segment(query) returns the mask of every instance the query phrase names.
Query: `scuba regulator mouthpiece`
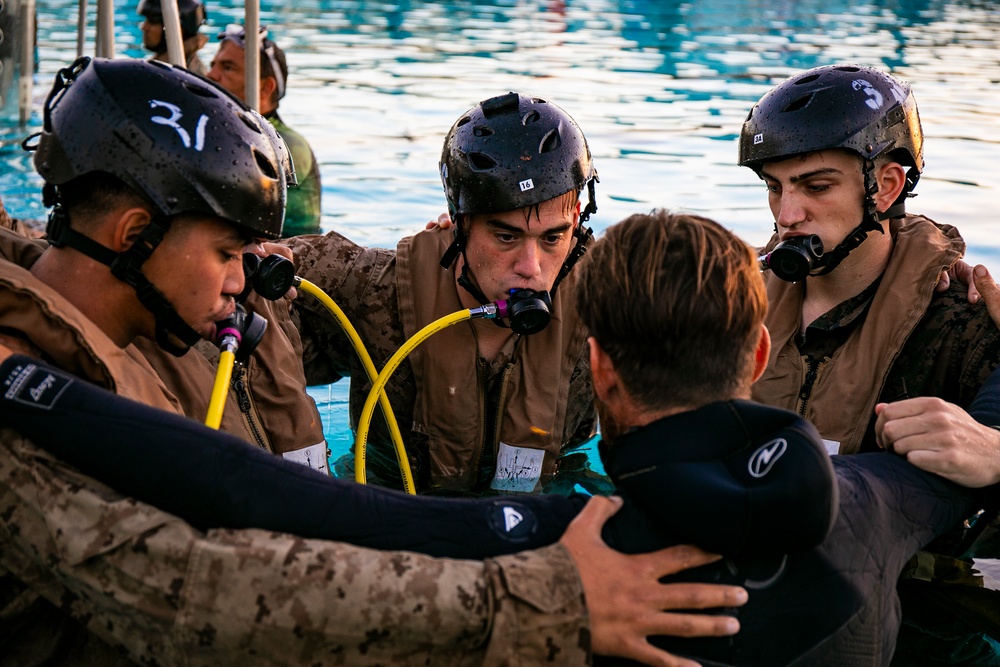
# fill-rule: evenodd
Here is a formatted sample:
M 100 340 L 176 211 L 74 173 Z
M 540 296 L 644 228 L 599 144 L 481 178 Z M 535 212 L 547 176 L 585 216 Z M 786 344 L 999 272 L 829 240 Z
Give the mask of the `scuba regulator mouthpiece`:
M 243 264 L 245 279 L 245 288 L 236 299 L 238 303 L 244 303 L 252 289 L 264 298 L 273 301 L 279 299 L 294 285 L 295 279 L 293 262 L 278 254 L 272 254 L 263 259 L 252 253 L 243 253 Z
M 821 264 L 823 249 L 822 241 L 816 234 L 800 237 L 794 237 L 780 243 L 768 253 L 758 257 L 760 271 L 770 270 L 780 279 L 789 282 L 797 282 L 806 278 L 814 268 L 818 268 Z
M 216 344 L 224 351 L 228 350 L 234 353 L 236 362 L 242 363 L 246 361 L 262 339 L 267 327 L 267 320 L 256 313 L 248 313 L 242 304 L 237 303 L 234 313 L 225 319 L 217 323 Z
M 510 296 L 506 299 L 501 300 L 470 310 L 472 318 L 480 317 L 491 319 L 503 318 L 508 319 L 511 330 L 515 333 L 522 335 L 530 335 L 540 332 L 547 326 L 551 319 L 551 298 L 548 292 L 522 288 L 510 290 Z

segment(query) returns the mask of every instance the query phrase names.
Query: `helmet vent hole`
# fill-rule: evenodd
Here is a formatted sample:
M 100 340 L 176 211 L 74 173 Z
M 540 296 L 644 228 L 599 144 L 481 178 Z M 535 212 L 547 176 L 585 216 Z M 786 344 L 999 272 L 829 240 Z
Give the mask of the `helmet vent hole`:
M 468 156 L 469 163 L 473 170 L 478 171 L 486 171 L 494 168 L 497 164 L 495 160 L 482 153 L 474 152 L 476 153 L 469 153 Z
M 795 81 L 795 85 L 802 85 L 809 84 L 819 79 L 819 74 L 813 74 L 801 78 Z
M 801 110 L 811 102 L 813 98 L 813 94 L 809 94 L 798 98 L 794 100 L 784 108 L 784 112 L 793 112 Z
M 473 120 L 468 116 L 466 116 L 462 118 L 456 123 L 456 127 L 461 127 L 467 124 Z
M 541 140 L 539 147 L 539 153 L 544 154 L 558 149 L 561 145 L 561 138 L 557 129 L 551 129 Z
M 245 125 L 259 134 L 262 133 L 261 128 L 255 119 L 248 114 L 241 111 L 238 115 Z
M 834 68 L 838 71 L 854 73 L 861 71 L 860 67 L 850 66 L 842 66 Z
M 526 126 L 533 123 L 540 121 L 541 117 L 537 110 L 532 110 L 524 115 L 522 119 L 522 125 Z
M 217 97 L 216 93 L 203 86 L 186 82 L 184 85 L 189 91 L 196 95 L 207 98 L 212 98 Z
M 486 137 L 491 136 L 495 133 L 491 128 L 483 126 L 476 126 L 473 131 L 474 136 L 479 137 Z
M 278 176 L 277 170 L 268 158 L 255 148 L 253 150 L 254 158 L 261 172 L 270 179 L 277 180 Z

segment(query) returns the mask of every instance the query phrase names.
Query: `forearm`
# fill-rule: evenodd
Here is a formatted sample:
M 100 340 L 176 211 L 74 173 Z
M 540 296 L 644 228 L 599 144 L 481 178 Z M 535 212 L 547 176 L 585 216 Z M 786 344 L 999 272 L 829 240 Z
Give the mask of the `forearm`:
M 554 543 L 582 505 L 582 499 L 553 496 L 538 496 L 509 499 L 453 499 L 418 497 L 322 476 L 306 468 L 269 455 L 229 435 L 207 428 L 196 422 L 130 401 L 47 367 L 30 358 L 14 356 L 0 364 L 0 377 L 12 388 L 0 398 L 0 419 L 49 451 L 119 491 L 174 514 L 200 529 L 256 527 L 315 538 L 340 540 L 371 548 L 406 549 L 431 555 L 459 558 L 483 558 Z M 506 517 L 512 511 L 520 521 L 508 531 Z
M 579 647 L 587 622 L 580 585 L 571 561 L 561 546 L 484 562 L 436 559 L 411 553 L 383 552 L 259 530 L 218 530 L 203 534 L 169 514 L 117 494 L 60 463 L 21 438 L 5 438 L 0 445 L 0 499 L 9 510 L 0 517 L 0 564 L 84 623 L 107 642 L 124 646 L 133 660 L 169 664 L 187 661 L 232 664 L 251 659 L 256 664 L 381 664 L 481 664 L 488 653 L 488 664 L 536 664 L 556 646 L 561 664 L 585 664 L 586 648 Z
M 382 303 L 367 294 L 370 287 L 369 276 L 378 275 L 386 262 L 385 251 L 371 250 L 358 246 L 335 232 L 322 236 L 304 236 L 286 240 L 287 245 L 294 253 L 296 275 L 313 284 L 336 304 L 355 328 L 362 327 L 361 315 L 369 311 L 372 304 Z M 352 368 L 358 367 L 357 354 L 350 339 L 328 308 L 315 296 L 301 291 L 291 306 L 291 315 L 301 338 L 304 371 L 309 385 L 329 384 L 351 374 Z

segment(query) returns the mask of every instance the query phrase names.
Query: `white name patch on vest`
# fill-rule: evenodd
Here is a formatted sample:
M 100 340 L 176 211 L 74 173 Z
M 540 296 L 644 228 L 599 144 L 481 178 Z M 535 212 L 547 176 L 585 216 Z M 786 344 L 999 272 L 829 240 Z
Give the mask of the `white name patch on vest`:
M 540 478 L 544 459 L 544 450 L 513 446 L 500 442 L 498 448 L 496 472 L 490 488 L 495 490 L 507 492 L 522 492 L 529 493 L 534 491 Z
M 328 448 L 325 440 L 319 443 L 297 450 L 283 453 L 282 457 L 287 460 L 306 466 L 324 474 L 330 475 L 327 464 Z
M 839 455 L 840 442 L 824 439 L 822 440 L 827 452 L 830 456 Z

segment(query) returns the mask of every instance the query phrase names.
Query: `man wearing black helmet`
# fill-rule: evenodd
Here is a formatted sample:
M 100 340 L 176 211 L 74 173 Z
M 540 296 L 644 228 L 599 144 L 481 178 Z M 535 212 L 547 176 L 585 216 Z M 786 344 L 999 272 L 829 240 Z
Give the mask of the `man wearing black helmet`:
M 306 138 L 286 124 L 278 114 L 279 105 L 287 90 L 288 70 L 285 53 L 268 35 L 266 27 L 260 26 L 260 113 L 271 123 L 288 145 L 296 175 L 297 186 L 288 190 L 284 236 L 320 233 L 322 190 L 319 165 Z M 219 47 L 206 76 L 245 102 L 245 31 L 243 26 L 230 24 L 218 35 Z
M 964 410 L 1000 360 L 1000 334 L 982 304 L 969 303 L 956 284 L 942 292 L 934 291 L 941 273 L 954 265 L 966 248 L 956 229 L 905 212 L 904 207 L 923 169 L 923 139 L 916 104 L 908 85 L 874 68 L 830 66 L 799 73 L 770 91 L 753 107 L 741 131 L 738 163 L 753 169 L 766 184 L 777 233 L 765 251 L 801 243 L 810 235 L 817 234 L 826 252 L 801 275 L 766 276 L 770 306 L 766 322 L 774 343 L 766 372 L 754 386 L 753 397 L 761 402 L 798 411 L 816 424 L 831 453 L 850 454 L 876 450 L 876 406 L 917 396 L 931 396 L 958 406 L 952 430 L 981 434 L 990 430 L 975 426 Z M 947 615 L 945 600 L 957 601 L 944 587 L 930 607 L 913 592 L 926 582 L 904 583 L 900 589 L 907 618 L 900 640 L 899 663 L 928 664 L 931 655 L 949 664 L 1000 664 L 993 642 L 980 633 L 998 635 L 999 626 L 972 597 L 949 611 L 967 619 L 960 627 L 929 630 L 927 647 L 912 634 L 917 613 L 925 626 Z M 963 483 L 981 486 L 1000 481 L 1000 438 L 968 455 L 956 456 L 966 445 L 958 438 L 949 456 L 947 446 L 909 457 L 914 463 Z M 969 545 L 954 543 L 930 547 L 957 556 Z M 933 569 L 915 568 L 917 578 L 937 580 Z M 953 647 L 942 646 L 941 638 L 955 641 Z M 950 651 L 959 644 L 966 658 Z
M 206 45 L 208 38 L 199 32 L 200 26 L 206 22 L 207 16 L 204 4 L 199 0 L 178 0 L 177 5 L 180 20 L 184 52 L 187 69 L 203 76 L 207 73 L 206 67 L 198 55 L 198 51 Z M 144 48 L 154 53 L 151 59 L 167 63 L 167 43 L 160 0 L 141 0 L 136 12 L 144 17 L 141 27 Z
M 109 665 L 131 660 L 149 664 L 434 664 L 586 663 L 592 650 L 667 664 L 670 658 L 645 644 L 646 633 L 731 634 L 738 626 L 732 619 L 661 613 L 663 609 L 739 605 L 746 594 L 732 587 L 657 586 L 659 576 L 712 560 L 695 548 L 626 558 L 599 541 L 599 525 L 615 510 L 612 502 L 596 498 L 558 545 L 482 562 L 435 559 L 412 553 L 382 552 L 262 530 L 200 530 L 159 509 L 120 494 L 44 452 L 5 422 L 0 446 L 0 663 Z M 37 370 L 47 362 L 105 388 L 163 410 L 179 412 L 176 402 L 142 360 L 122 350 L 136 336 L 145 335 L 181 354 L 195 337 L 213 335 L 217 318 L 231 312 L 244 283 L 240 252 L 248 239 L 273 238 L 280 233 L 288 162 L 283 143 L 265 121 L 214 86 L 178 68 L 137 60 L 80 60 L 60 72 L 45 105 L 43 132 L 32 147 L 52 210 L 48 247 L 0 231 L 0 361 L 5 362 L 5 397 L 43 409 L 55 403 L 75 378 Z M 263 457 L 301 481 L 331 482 L 299 467 Z M 209 504 L 217 500 L 204 492 L 189 505 Z M 228 169 L 220 169 L 211 156 L 224 154 Z M 177 496 L 191 490 L 178 475 Z M 229 451 L 240 459 L 245 448 L 230 444 Z
M 429 230 L 401 240 L 395 251 L 360 248 L 336 233 L 292 240 L 298 274 L 321 286 L 347 312 L 378 367 L 419 329 L 445 315 L 509 297 L 512 289 L 544 291 L 551 295 L 552 322 L 538 334 L 520 335 L 503 322 L 475 320 L 442 330 L 421 344 L 395 373 L 385 389 L 403 434 L 418 491 L 480 493 L 503 491 L 531 492 L 540 490 L 557 475 L 559 455 L 593 435 L 596 424 L 586 357 L 586 330 L 573 309 L 573 265 L 583 253 L 591 233 L 585 222 L 595 210 L 594 189 L 597 178 L 585 137 L 573 119 L 555 104 L 512 92 L 477 104 L 458 119 L 444 141 L 440 171 L 455 231 Z M 311 302 L 301 300 L 295 304 L 305 344 L 305 368 L 309 383 L 324 383 L 350 373 L 352 422 L 356 424 L 370 386 L 359 361 L 338 359 L 340 334 L 328 314 Z M 378 483 L 400 486 L 400 474 L 384 421 L 376 416 L 368 449 L 369 473 Z M 506 462 L 519 461 L 528 474 L 520 476 Z M 580 193 L 588 190 L 587 207 L 581 212 Z

